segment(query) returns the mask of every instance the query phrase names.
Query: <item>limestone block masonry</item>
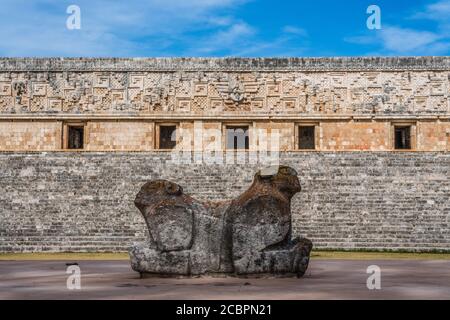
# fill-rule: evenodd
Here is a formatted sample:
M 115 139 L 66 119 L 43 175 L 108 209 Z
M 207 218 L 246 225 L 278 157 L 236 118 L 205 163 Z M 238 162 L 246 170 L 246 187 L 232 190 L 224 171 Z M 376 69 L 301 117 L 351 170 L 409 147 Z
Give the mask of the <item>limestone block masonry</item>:
M 317 126 L 317 146 L 318 150 L 339 151 L 369 150 L 383 151 L 392 149 L 392 125 L 399 121 L 412 126 L 412 149 L 420 151 L 450 151 L 450 57 L 368 58 L 281 58 L 277 59 L 211 58 L 73 59 L 36 59 L 28 58 L 16 59 L 0 58 L 0 151 L 51 151 L 64 149 L 64 125 L 76 121 L 85 125 L 85 149 L 92 151 L 148 151 L 156 149 L 157 124 L 163 121 L 175 123 L 193 142 L 194 126 L 200 124 L 221 130 L 223 125 L 238 123 L 248 125 L 252 141 L 250 149 L 262 149 L 264 142 L 256 137 L 256 130 L 280 130 L 280 150 L 289 151 L 298 149 L 295 137 L 297 124 L 308 122 Z M 205 145 L 218 137 L 206 132 L 202 141 Z M 194 147 L 190 144 L 181 147 L 187 149 Z
M 266 163 L 214 164 L 192 162 L 171 163 L 171 153 L 160 149 L 175 147 L 188 155 L 212 149 L 220 154 L 235 145 L 227 143 L 229 129 L 239 131 L 249 155 L 270 149 L 279 152 L 279 163 L 296 168 L 303 190 L 292 199 L 293 236 L 311 238 L 315 248 L 337 249 L 450 250 L 450 57 L 354 57 L 350 58 L 9 58 L 0 58 L 0 252 L 45 251 L 126 251 L 134 241 L 144 241 L 147 235 L 144 221 L 132 202 L 142 183 L 152 179 L 168 179 L 182 185 L 187 193 L 198 199 L 224 200 L 236 197 L 250 185 L 253 174 Z M 315 150 L 306 152 L 302 141 Z
M 170 153 L 155 152 L 40 152 L 32 153 L 8 152 L 0 153 L 0 248 L 0 252 L 45 251 L 126 251 L 133 242 L 146 240 L 146 224 L 133 202 L 136 194 L 143 183 L 151 179 L 165 179 L 176 181 L 184 187 L 184 191 L 199 199 L 232 199 L 248 188 L 259 165 L 240 165 L 170 164 Z M 450 154 L 445 152 L 285 152 L 280 155 L 280 162 L 298 170 L 302 191 L 292 199 L 293 236 L 307 237 L 312 240 L 316 248 L 418 250 L 435 250 L 450 251 Z

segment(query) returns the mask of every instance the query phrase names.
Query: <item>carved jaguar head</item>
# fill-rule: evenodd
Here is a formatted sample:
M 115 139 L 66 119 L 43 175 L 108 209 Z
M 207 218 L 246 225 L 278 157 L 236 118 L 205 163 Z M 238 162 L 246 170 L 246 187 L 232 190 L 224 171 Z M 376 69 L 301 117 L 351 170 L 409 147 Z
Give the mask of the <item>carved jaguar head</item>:
M 298 174 L 296 170 L 288 166 L 281 165 L 279 166 L 273 166 L 265 168 L 261 170 L 256 174 L 255 178 L 264 183 L 270 184 L 288 197 L 289 199 L 293 197 L 296 193 L 301 191 L 300 182 L 298 178 Z
M 181 186 L 175 183 L 165 180 L 152 180 L 143 185 L 141 189 L 137 195 L 134 202 L 136 206 L 142 211 L 145 206 L 153 203 L 154 204 L 168 197 L 173 196 L 179 196 L 183 194 L 183 190 Z

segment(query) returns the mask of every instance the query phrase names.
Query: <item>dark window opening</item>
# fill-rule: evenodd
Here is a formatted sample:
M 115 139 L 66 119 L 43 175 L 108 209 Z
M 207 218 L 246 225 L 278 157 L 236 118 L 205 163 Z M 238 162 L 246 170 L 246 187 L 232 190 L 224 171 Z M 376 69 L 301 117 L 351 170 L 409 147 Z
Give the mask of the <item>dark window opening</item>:
M 227 144 L 227 149 L 243 149 L 248 150 L 249 148 L 249 136 L 248 132 L 249 130 L 248 126 L 234 126 L 232 127 L 227 127 L 227 136 L 226 140 Z
M 176 126 L 174 125 L 172 126 L 160 126 L 159 144 L 159 148 L 162 149 L 174 149 L 176 145 Z
M 411 149 L 411 127 L 407 126 L 409 127 L 395 127 L 395 149 Z
M 68 129 L 68 149 L 83 149 L 84 147 L 84 127 L 82 126 L 69 126 Z
M 299 129 L 299 149 L 315 149 L 315 127 L 313 126 L 300 126 Z

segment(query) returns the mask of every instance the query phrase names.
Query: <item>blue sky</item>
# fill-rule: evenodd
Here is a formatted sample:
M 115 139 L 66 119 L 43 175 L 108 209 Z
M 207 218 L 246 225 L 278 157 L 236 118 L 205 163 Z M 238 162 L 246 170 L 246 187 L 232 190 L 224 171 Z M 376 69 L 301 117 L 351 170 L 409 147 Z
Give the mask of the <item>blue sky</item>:
M 323 0 L 270 1 L 262 0 L 102 0 L 2 0 L 0 16 L 0 56 L 60 56 L 64 57 L 103 56 L 131 57 L 178 56 L 241 56 L 245 57 L 270 56 L 365 56 L 450 55 L 450 0 L 343 0 L 339 1 Z M 79 6 L 81 13 L 81 30 L 70 30 L 66 28 L 67 7 L 73 4 Z M 366 12 L 367 7 L 373 4 L 381 8 L 381 30 L 369 30 L 365 24 L 369 16 Z

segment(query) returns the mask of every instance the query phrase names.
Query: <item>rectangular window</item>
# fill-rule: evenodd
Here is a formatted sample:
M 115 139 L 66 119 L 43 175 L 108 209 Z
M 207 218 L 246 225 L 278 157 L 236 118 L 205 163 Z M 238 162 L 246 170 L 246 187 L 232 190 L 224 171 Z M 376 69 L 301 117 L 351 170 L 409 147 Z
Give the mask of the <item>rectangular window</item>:
M 409 126 L 401 126 L 397 127 L 397 125 L 394 129 L 395 141 L 395 149 L 411 149 L 411 127 Z
M 299 126 L 299 149 L 305 149 L 314 150 L 315 148 L 315 126 Z
M 176 146 L 176 125 L 160 125 L 159 128 L 159 149 L 174 149 Z
M 69 149 L 84 149 L 84 126 L 68 126 L 67 130 L 68 134 L 67 147 Z
M 226 129 L 226 145 L 227 149 L 232 149 L 236 150 L 239 149 L 243 149 L 248 150 L 249 148 L 249 127 L 247 126 L 227 126 Z

